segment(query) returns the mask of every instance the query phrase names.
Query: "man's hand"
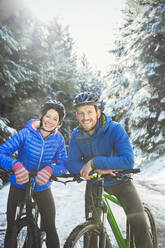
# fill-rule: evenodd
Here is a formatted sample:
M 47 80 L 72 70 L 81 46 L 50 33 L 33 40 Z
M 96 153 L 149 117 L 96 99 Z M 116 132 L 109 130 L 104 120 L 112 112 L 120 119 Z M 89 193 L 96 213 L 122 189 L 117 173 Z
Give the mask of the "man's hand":
M 103 175 L 109 174 L 113 176 L 116 176 L 116 174 L 113 172 L 114 170 L 111 170 L 112 169 L 104 170 L 104 169 L 97 169 L 97 170 L 95 170 L 98 173 L 102 174 Z M 115 171 L 116 171 L 116 170 Z
M 80 172 L 80 175 L 86 179 L 89 180 L 92 178 L 89 176 L 90 173 L 93 169 L 91 165 L 92 165 L 92 160 L 89 160 L 82 168 Z M 117 176 L 116 175 L 113 171 L 115 170 L 108 169 L 106 170 L 102 169 L 99 169 L 95 170 L 96 172 L 101 174 L 104 175 L 108 174 L 113 176 Z
M 80 175 L 86 179 L 89 180 L 90 178 L 89 173 L 93 170 L 91 164 L 91 160 L 89 160 L 82 168 L 80 172 Z

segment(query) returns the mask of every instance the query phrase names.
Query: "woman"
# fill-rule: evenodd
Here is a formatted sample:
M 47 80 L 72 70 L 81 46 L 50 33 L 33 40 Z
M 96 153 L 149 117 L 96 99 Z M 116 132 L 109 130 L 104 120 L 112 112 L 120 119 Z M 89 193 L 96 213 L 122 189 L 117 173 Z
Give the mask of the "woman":
M 45 105 L 41 108 L 40 123 L 39 128 L 36 128 L 38 120 L 31 120 L 26 124 L 25 128 L 21 130 L 9 140 L 0 146 L 0 164 L 5 170 L 14 172 L 14 174 L 10 176 L 9 180 L 11 184 L 8 198 L 7 211 L 7 228 L 4 248 L 11 248 L 12 244 L 10 239 L 15 215 L 16 207 L 19 200 L 23 199 L 24 193 L 25 183 L 29 181 L 29 171 L 33 170 L 37 171 L 37 175 L 35 179 L 32 183 L 34 184 L 34 190 L 36 199 L 42 219 L 46 235 L 47 248 L 60 248 L 59 240 L 55 225 L 55 207 L 53 197 L 50 188 L 51 184 L 49 180 L 52 174 L 57 176 L 66 173 L 65 163 L 66 157 L 65 141 L 62 135 L 58 130 L 58 129 L 62 124 L 65 113 L 64 106 L 59 102 L 50 100 L 44 104 Z M 14 152 L 18 151 L 17 159 L 12 158 L 11 156 Z

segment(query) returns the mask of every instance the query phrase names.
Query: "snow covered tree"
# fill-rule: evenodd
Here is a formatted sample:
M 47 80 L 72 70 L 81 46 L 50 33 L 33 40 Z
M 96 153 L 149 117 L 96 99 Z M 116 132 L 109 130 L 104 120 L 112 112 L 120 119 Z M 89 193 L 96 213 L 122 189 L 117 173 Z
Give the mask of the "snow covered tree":
M 129 134 L 133 144 L 137 163 L 139 164 L 143 161 L 156 157 L 165 152 L 164 145 L 164 141 L 165 131 L 164 127 L 165 121 L 165 90 L 164 83 L 165 73 L 164 69 L 165 63 L 165 58 L 164 54 L 165 44 L 164 42 L 165 38 L 165 5 L 160 1 L 127 1 L 130 3 L 125 11 L 125 19 L 122 26 L 117 34 L 115 44 L 115 48 L 110 51 L 116 59 L 112 67 L 107 76 L 107 84 L 102 97 L 106 102 L 106 110 L 116 121 L 120 121 L 126 129 Z

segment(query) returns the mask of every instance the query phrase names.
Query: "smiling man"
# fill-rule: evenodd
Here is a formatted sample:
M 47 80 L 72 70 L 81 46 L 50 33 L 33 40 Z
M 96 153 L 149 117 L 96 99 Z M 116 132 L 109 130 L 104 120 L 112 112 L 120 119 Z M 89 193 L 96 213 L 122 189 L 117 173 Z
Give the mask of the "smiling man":
M 132 169 L 134 165 L 134 154 L 127 133 L 120 124 L 115 122 L 108 116 L 102 112 L 100 108 L 101 104 L 97 95 L 89 92 L 84 92 L 76 96 L 74 101 L 74 105 L 76 108 L 76 118 L 79 122 L 79 126 L 73 130 L 70 142 L 69 148 L 67 165 L 68 169 L 71 173 L 80 173 L 87 181 L 85 200 L 86 202 L 86 218 L 88 218 L 89 208 L 89 203 L 91 200 L 91 190 L 94 197 L 95 188 L 90 179 L 90 173 L 93 169 L 98 170 L 102 174 L 109 174 L 109 177 L 105 179 L 104 189 L 110 194 L 115 195 L 122 205 L 130 223 L 134 231 L 134 233 L 136 248 L 152 248 L 152 246 L 142 204 L 131 179 L 122 178 L 121 180 L 116 180 L 114 176 L 114 170 L 127 169 Z M 92 247 L 96 247 L 94 243 Z
M 95 129 L 97 124 L 97 120 L 100 118 L 101 114 L 101 112 L 99 108 L 97 111 L 94 111 L 94 109 L 92 105 L 87 105 L 85 106 L 79 106 L 78 110 L 76 114 L 76 117 L 79 122 L 80 125 L 84 130 L 85 131 L 89 133 L 89 135 L 93 135 Z

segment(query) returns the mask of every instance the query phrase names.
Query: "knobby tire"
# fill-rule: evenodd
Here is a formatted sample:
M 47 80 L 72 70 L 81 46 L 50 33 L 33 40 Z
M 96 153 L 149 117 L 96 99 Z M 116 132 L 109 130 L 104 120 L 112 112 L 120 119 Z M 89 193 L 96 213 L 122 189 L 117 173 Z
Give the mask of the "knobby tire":
M 101 242 L 103 237 L 101 228 L 97 227 L 96 223 L 95 223 L 92 221 L 87 221 L 79 225 L 71 232 L 64 245 L 64 248 L 103 248 Z M 106 248 L 112 248 L 108 235 L 106 233 Z M 97 243 L 94 243 L 95 242 Z
M 149 231 L 153 246 L 153 248 L 157 248 L 157 234 L 156 227 L 155 223 L 154 218 L 150 210 L 146 204 L 143 204 L 145 214 L 147 223 L 149 227 Z M 132 230 L 129 223 L 127 221 L 127 239 L 129 240 L 130 244 L 130 248 L 135 248 L 136 246 L 135 247 L 134 236 Z
M 146 218 L 148 218 L 150 232 L 151 238 L 153 244 L 153 248 L 157 248 L 157 233 L 155 221 L 153 216 L 149 208 L 146 204 L 143 204 L 145 213 L 146 214 Z
M 19 248 L 41 248 L 40 231 L 33 221 L 33 220 L 27 218 L 27 217 L 23 217 L 25 218 L 20 219 L 17 224 L 17 243 L 16 247 Z

